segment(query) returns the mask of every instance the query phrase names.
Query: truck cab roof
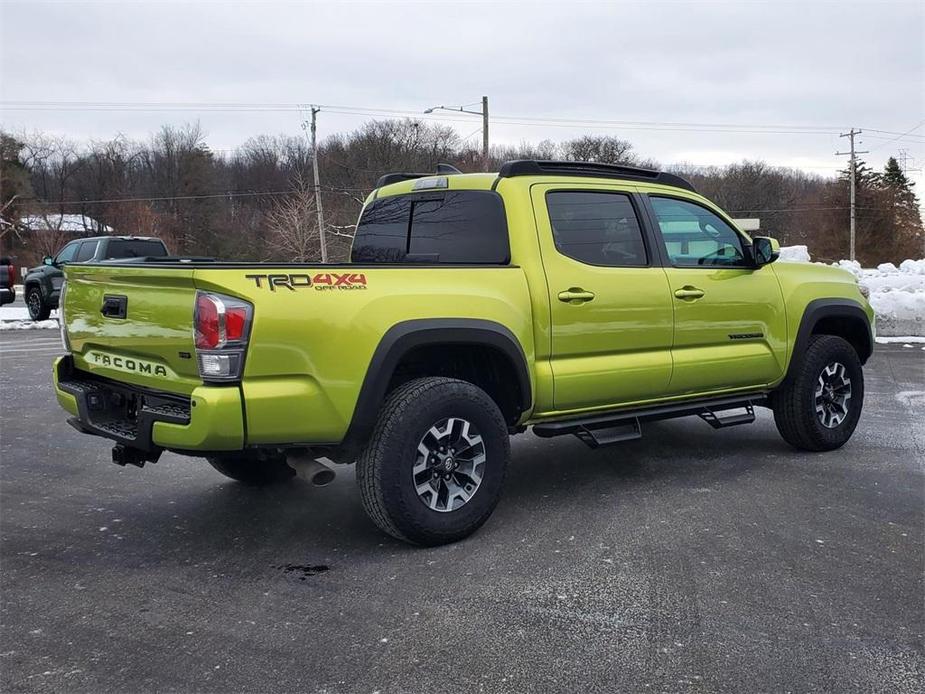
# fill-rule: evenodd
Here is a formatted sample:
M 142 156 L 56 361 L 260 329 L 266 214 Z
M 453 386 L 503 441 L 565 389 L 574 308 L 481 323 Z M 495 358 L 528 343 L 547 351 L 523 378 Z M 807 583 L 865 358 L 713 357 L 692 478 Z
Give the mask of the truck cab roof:
M 101 236 L 85 237 L 80 237 L 80 241 L 88 241 L 113 239 L 124 240 L 131 240 L 154 241 L 161 240 L 156 237 L 129 235 L 99 235 Z
M 520 177 L 577 178 L 618 180 L 634 183 L 662 185 L 696 193 L 692 184 L 681 176 L 666 172 L 638 167 L 592 162 L 539 160 L 515 160 L 504 163 L 497 173 L 478 173 L 464 174 L 450 165 L 439 164 L 435 173 L 406 173 L 400 172 L 385 174 L 378 180 L 376 188 L 366 202 L 382 197 L 413 192 L 444 189 L 465 190 L 494 190 L 503 179 Z

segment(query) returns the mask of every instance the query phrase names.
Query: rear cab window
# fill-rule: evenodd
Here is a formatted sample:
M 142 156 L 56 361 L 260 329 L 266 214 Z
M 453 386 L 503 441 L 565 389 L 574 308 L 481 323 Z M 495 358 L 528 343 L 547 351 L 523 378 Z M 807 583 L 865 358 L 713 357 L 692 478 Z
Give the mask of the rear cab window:
M 106 251 L 105 259 L 114 259 L 140 257 L 163 257 L 168 255 L 166 249 L 161 241 L 157 240 L 133 239 L 113 239 L 109 241 Z
M 358 224 L 351 254 L 351 263 L 491 264 L 501 265 L 510 263 L 510 250 L 506 218 L 503 203 L 499 195 L 491 191 L 462 190 L 404 194 L 378 199 L 366 206 Z

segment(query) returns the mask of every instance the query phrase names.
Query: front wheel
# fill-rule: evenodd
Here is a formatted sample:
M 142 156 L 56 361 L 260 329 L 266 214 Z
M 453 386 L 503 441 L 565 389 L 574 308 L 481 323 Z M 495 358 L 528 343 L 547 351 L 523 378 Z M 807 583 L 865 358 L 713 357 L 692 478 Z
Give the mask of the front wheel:
M 803 355 L 794 355 L 801 360 L 791 378 L 772 395 L 772 406 L 776 425 L 781 436 L 795 448 L 810 451 L 827 451 L 839 448 L 850 439 L 858 423 L 862 409 L 864 392 L 863 371 L 857 354 L 852 346 L 840 337 L 828 335 L 814 335 Z
M 364 509 L 378 527 L 398 539 L 415 544 L 432 546 L 457 541 L 473 533 L 488 519 L 499 500 L 510 453 L 507 425 L 496 403 L 481 389 L 467 382 L 443 377 L 429 377 L 410 381 L 392 392 L 384 405 L 370 440 L 357 461 L 356 472 Z
M 45 301 L 40 288 L 34 285 L 29 287 L 26 291 L 25 299 L 30 317 L 34 321 L 40 321 L 48 319 L 50 314 L 51 309 Z

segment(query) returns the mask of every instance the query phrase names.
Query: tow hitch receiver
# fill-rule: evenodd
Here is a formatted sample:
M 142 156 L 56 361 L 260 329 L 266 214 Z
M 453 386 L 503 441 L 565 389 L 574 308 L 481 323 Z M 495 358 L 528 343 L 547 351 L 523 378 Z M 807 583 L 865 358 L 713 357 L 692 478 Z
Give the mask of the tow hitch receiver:
M 149 451 L 145 451 L 135 448 L 125 446 L 121 444 L 116 444 L 112 450 L 112 459 L 113 463 L 122 466 L 129 464 L 142 468 L 146 462 L 156 463 L 160 456 L 161 450 Z

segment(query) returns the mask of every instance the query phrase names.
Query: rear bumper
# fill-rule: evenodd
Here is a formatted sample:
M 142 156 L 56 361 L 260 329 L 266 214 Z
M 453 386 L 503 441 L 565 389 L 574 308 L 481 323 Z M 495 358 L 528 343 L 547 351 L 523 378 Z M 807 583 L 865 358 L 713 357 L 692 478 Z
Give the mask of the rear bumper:
M 74 368 L 72 356 L 65 355 L 54 362 L 54 384 L 58 403 L 72 415 L 68 422 L 81 432 L 109 439 L 128 447 L 148 452 L 166 449 L 201 455 L 217 451 L 240 450 L 244 447 L 244 424 L 240 388 L 233 386 L 203 386 L 195 388 L 190 396 L 155 391 L 95 376 Z

